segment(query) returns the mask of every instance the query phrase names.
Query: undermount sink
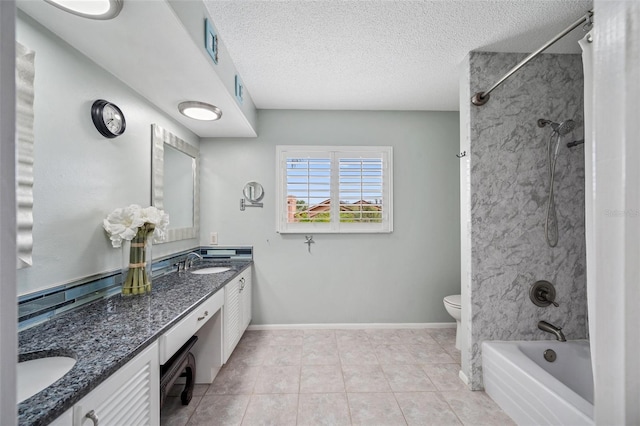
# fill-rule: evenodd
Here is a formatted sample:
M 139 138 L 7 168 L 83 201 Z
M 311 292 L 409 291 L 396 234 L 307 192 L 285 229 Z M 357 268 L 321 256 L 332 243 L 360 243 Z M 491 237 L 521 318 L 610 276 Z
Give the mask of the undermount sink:
M 230 270 L 232 268 L 228 267 L 206 267 L 208 268 L 204 268 L 196 270 L 190 271 L 191 273 L 196 274 L 213 274 L 225 272 Z
M 32 396 L 49 386 L 65 375 L 76 364 L 76 359 L 65 356 L 53 356 L 49 357 L 44 357 L 25 361 L 17 363 L 17 401 L 19 403 Z

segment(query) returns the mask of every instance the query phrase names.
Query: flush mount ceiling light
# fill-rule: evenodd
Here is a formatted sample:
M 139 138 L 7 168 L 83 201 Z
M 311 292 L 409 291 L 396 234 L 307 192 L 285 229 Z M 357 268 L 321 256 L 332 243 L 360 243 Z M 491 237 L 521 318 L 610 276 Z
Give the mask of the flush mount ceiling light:
M 222 111 L 217 107 L 213 105 L 201 102 L 193 101 L 187 101 L 179 104 L 178 107 L 180 113 L 192 119 L 208 121 L 212 121 L 220 119 L 222 115 Z
M 123 0 L 44 0 L 47 2 L 67 12 L 83 17 L 92 19 L 105 20 L 115 18 L 120 12 L 123 6 Z

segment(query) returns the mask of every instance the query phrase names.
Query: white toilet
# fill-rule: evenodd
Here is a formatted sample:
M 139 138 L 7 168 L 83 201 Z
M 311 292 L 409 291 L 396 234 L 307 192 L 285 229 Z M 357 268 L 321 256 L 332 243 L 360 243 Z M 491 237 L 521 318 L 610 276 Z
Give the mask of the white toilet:
M 444 304 L 445 308 L 450 315 L 456 320 L 456 340 L 455 347 L 460 350 L 461 348 L 461 316 L 461 295 L 451 295 L 444 298 Z

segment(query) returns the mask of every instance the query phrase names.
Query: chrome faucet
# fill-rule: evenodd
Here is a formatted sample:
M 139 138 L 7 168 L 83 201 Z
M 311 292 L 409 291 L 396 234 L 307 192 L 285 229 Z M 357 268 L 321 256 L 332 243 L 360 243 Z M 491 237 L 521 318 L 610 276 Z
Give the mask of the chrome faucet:
M 562 328 L 558 327 L 555 326 L 545 321 L 539 321 L 538 326 L 539 329 L 541 330 L 555 335 L 558 341 L 562 342 L 566 342 L 566 338 L 562 332 Z
M 188 253 L 185 259 L 185 265 L 184 269 L 186 270 L 192 267 L 193 263 L 194 260 L 189 258 L 192 256 L 200 260 L 203 260 L 203 258 L 199 253 L 195 252 L 192 252 Z

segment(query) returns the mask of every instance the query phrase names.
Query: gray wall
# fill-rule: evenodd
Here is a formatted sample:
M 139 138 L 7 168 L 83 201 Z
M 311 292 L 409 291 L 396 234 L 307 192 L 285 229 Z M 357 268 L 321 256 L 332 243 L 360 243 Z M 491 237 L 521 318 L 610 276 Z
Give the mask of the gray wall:
M 585 235 L 584 222 L 584 147 L 566 148 L 566 142 L 583 137 L 583 85 L 581 55 L 559 55 L 545 54 L 535 59 L 494 92 L 486 106 L 476 107 L 467 102 L 460 106 L 471 111 L 460 115 L 469 117 L 470 163 L 471 278 L 470 289 L 470 371 L 466 371 L 475 390 L 482 386 L 481 345 L 484 340 L 531 340 L 552 338 L 537 329 L 537 322 L 544 319 L 562 328 L 568 339 L 584 339 L 587 334 Z M 557 162 L 555 184 L 559 239 L 556 248 L 547 247 L 544 234 L 548 189 L 546 151 L 551 128 L 538 128 L 536 122 L 540 117 L 559 122 L 568 119 L 574 119 L 580 126 L 562 142 Z M 470 93 L 487 88 L 521 59 L 524 55 L 503 53 L 471 53 L 469 57 Z M 556 284 L 558 307 L 537 307 L 528 299 L 529 288 L 536 280 L 546 280 Z
M 458 112 L 381 112 L 260 110 L 258 114 L 258 139 L 213 139 L 201 141 L 201 244 L 209 243 L 209 232 L 218 232 L 220 245 L 249 244 L 254 245 L 255 273 L 253 324 L 358 323 L 420 323 L 453 321 L 443 308 L 442 297 L 460 292 L 459 255 L 459 186 L 457 153 L 459 133 Z M 392 145 L 394 149 L 394 232 L 390 234 L 366 234 L 352 235 L 316 234 L 309 254 L 302 235 L 280 235 L 275 232 L 275 145 Z M 265 189 L 264 208 L 249 208 L 243 212 L 238 209 L 244 183 L 254 180 L 262 183 Z
M 76 279 L 122 267 L 122 249 L 113 249 L 102 227 L 102 221 L 113 209 L 135 203 L 146 207 L 150 204 L 151 170 L 151 123 L 157 123 L 193 145 L 200 144 L 197 136 L 171 120 L 121 82 L 24 14 L 20 13 L 17 20 L 17 41 L 35 51 L 35 109 L 33 266 L 18 271 L 18 294 L 24 294 L 58 285 Z M 106 139 L 99 134 L 91 121 L 90 108 L 94 100 L 103 98 L 118 104 L 126 116 L 127 128 L 123 135 L 114 139 Z M 194 239 L 154 246 L 153 257 L 197 246 L 199 240 Z

